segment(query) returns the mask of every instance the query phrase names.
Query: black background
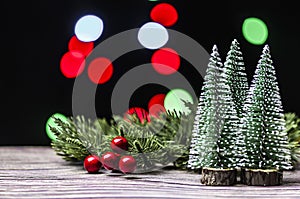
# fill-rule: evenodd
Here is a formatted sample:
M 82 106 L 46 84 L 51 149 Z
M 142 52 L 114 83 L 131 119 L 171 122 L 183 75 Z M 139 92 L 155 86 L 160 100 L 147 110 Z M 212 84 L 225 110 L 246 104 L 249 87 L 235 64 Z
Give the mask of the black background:
M 269 31 L 269 36 L 266 42 L 269 46 L 279 82 L 283 105 L 285 112 L 294 112 L 300 115 L 299 79 L 299 34 L 299 11 L 296 1 L 287 0 L 283 1 L 276 0 L 272 1 L 255 0 L 247 1 L 190 1 L 176 0 L 151 2 L 146 0 L 54 0 L 44 0 L 42 1 L 13 1 L 2 4 L 1 21 L 2 48 L 1 82 L 2 100 L 0 145 L 50 145 L 50 140 L 45 133 L 45 125 L 48 118 L 54 113 L 59 112 L 69 117 L 72 113 L 72 92 L 74 80 L 65 78 L 60 71 L 59 66 L 61 57 L 68 49 L 67 45 L 69 40 L 74 34 L 74 27 L 77 20 L 87 14 L 93 14 L 102 18 L 105 25 L 104 31 L 99 40 L 95 44 L 123 31 L 139 27 L 150 20 L 149 14 L 154 5 L 163 2 L 171 3 L 178 10 L 179 18 L 177 23 L 170 28 L 181 32 L 193 38 L 210 53 L 213 45 L 217 45 L 222 59 L 224 60 L 231 42 L 235 38 L 239 41 L 243 55 L 250 82 L 256 65 L 264 45 L 254 45 L 247 42 L 242 35 L 241 28 L 244 19 L 252 16 L 260 18 L 267 24 Z M 123 71 L 118 72 L 119 76 L 115 76 L 109 83 L 101 87 L 101 94 L 96 96 L 97 103 L 96 108 L 99 117 L 110 117 L 110 96 L 113 85 L 124 72 L 131 67 L 149 62 L 152 52 L 148 50 L 142 50 L 127 55 L 116 61 L 115 65 L 122 65 Z M 154 87 L 146 86 L 139 89 L 133 94 L 130 106 L 139 106 L 146 107 L 147 100 L 157 92 L 167 92 L 166 88 L 158 86 Z M 202 84 L 202 79 L 194 76 L 188 68 L 179 71 L 187 77 L 198 94 Z M 189 63 L 181 63 L 186 66 Z

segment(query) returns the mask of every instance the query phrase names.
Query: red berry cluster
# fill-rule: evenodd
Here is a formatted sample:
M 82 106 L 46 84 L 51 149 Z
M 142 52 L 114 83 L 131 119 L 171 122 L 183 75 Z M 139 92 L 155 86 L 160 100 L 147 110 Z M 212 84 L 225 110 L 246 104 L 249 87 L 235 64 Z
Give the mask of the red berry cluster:
M 110 145 L 112 150 L 112 151 L 105 152 L 101 157 L 101 158 L 95 155 L 90 155 L 85 158 L 84 163 L 84 167 L 88 172 L 89 173 L 97 173 L 102 167 L 107 170 L 117 171 L 121 171 L 123 173 L 131 173 L 135 171 L 137 165 L 136 161 L 134 157 L 130 155 L 121 155 L 128 150 L 128 143 L 127 139 L 122 136 L 118 136 L 114 138 L 113 138 Z

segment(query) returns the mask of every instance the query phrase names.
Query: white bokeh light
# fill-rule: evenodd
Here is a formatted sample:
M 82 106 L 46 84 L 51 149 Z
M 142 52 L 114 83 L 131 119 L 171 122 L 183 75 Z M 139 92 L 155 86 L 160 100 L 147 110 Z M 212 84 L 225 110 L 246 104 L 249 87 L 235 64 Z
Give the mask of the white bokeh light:
M 77 22 L 75 26 L 75 34 L 79 40 L 83 41 L 84 42 L 92 42 L 98 39 L 101 35 L 103 31 L 104 26 L 103 25 L 103 21 L 99 17 L 92 15 L 87 15 L 82 17 L 77 21 Z
M 145 48 L 152 49 L 156 49 L 160 48 L 165 45 L 168 41 L 169 37 L 168 32 L 166 28 L 160 24 L 155 22 L 148 22 L 141 27 L 138 32 L 138 40 Z

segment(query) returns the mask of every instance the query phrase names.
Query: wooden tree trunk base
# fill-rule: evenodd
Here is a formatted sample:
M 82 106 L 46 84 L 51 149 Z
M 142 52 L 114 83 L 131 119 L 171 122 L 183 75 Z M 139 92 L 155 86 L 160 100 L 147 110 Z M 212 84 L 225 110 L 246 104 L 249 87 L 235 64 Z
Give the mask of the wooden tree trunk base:
M 240 179 L 241 179 L 241 183 L 246 185 L 261 186 L 270 186 L 281 185 L 283 180 L 283 172 L 281 172 L 277 170 L 268 169 L 264 170 L 265 169 L 242 169 Z
M 221 186 L 225 186 L 232 185 L 236 184 L 237 174 L 237 170 L 235 169 L 225 169 L 207 168 L 203 168 L 202 170 L 202 174 L 201 183 L 206 185 Z

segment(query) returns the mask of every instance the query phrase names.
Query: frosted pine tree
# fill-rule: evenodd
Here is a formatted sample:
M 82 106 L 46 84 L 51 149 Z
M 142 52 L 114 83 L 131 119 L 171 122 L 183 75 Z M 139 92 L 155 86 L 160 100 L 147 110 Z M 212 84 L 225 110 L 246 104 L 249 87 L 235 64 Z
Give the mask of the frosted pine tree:
M 245 104 L 247 111 L 246 115 L 243 121 L 241 132 L 244 136 L 244 142 L 240 143 L 241 148 L 240 149 L 244 157 L 240 162 L 240 166 L 244 168 L 265 169 L 275 169 L 284 170 L 292 168 L 291 159 L 291 153 L 288 144 L 288 138 L 285 129 L 285 124 L 282 105 L 279 88 L 272 59 L 271 58 L 269 46 L 265 45 L 263 49 L 262 54 L 257 66 L 247 97 Z
M 247 95 L 247 93 L 249 89 L 248 81 L 246 71 L 244 64 L 243 54 L 242 53 L 240 49 L 240 45 L 238 41 L 235 39 L 231 42 L 230 49 L 229 51 L 228 51 L 224 65 L 225 70 L 226 82 L 229 86 L 232 94 L 232 98 L 234 103 L 234 107 L 240 120 L 239 123 L 239 127 L 240 129 L 242 123 L 242 119 L 244 118 L 246 110 L 244 110 L 245 106 L 244 106 Z M 243 142 L 243 137 L 241 134 L 237 134 L 235 140 L 238 144 Z M 238 153 L 236 156 L 236 161 L 238 161 L 242 158 Z M 239 150 L 243 150 L 240 147 Z
M 244 64 L 243 55 L 240 49 L 240 45 L 236 39 L 234 39 L 231 44 L 230 49 L 227 54 L 226 59 L 224 65 L 227 82 L 230 88 L 237 113 L 238 117 L 242 119 L 244 112 L 243 108 L 244 104 L 247 94 L 249 88 L 247 76 Z
M 190 144 L 189 158 L 187 166 L 187 168 L 189 168 L 193 170 L 197 170 L 201 168 L 199 158 L 200 160 L 200 151 L 201 153 L 200 144 L 201 140 L 203 135 L 200 134 L 201 130 L 200 132 L 201 127 L 203 127 L 204 115 L 202 114 L 204 111 L 204 92 L 200 93 L 199 101 L 195 115 L 192 133 L 192 138 Z M 205 88 L 205 84 L 202 88 L 202 92 Z M 201 113 L 201 118 L 200 116 Z
M 217 89 L 216 79 L 217 73 L 219 73 L 222 66 L 219 55 L 218 50 L 216 45 L 214 45 L 204 79 L 203 86 L 202 86 L 196 113 L 195 116 L 191 142 L 190 147 L 189 158 L 187 167 L 193 170 L 201 169 L 202 165 L 201 166 L 202 149 L 201 144 L 205 136 L 205 132 L 204 128 L 205 126 L 207 116 L 208 118 L 209 111 L 208 107 L 211 107 L 213 99 L 216 95 L 215 93 Z
M 197 108 L 191 142 L 189 159 L 188 163 L 188 167 L 192 169 L 198 169 L 203 167 L 222 168 L 235 167 L 234 156 L 236 154 L 235 149 L 235 139 L 237 131 L 238 118 L 237 118 L 232 99 L 230 89 L 226 82 L 225 76 L 223 70 L 223 66 L 216 44 L 213 48 L 204 80 L 201 94 L 199 98 L 199 103 Z

